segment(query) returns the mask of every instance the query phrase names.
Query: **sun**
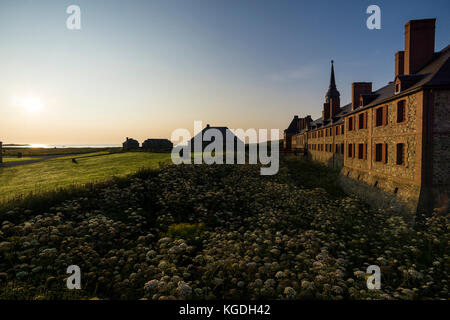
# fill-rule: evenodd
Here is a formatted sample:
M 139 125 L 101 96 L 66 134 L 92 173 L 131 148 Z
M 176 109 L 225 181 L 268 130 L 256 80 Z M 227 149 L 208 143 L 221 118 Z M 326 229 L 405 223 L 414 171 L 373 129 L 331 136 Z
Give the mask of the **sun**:
M 25 97 L 14 97 L 13 101 L 15 105 L 21 108 L 25 111 L 29 113 L 36 113 L 42 110 L 43 106 L 43 104 L 40 98 L 35 96 L 27 96 Z

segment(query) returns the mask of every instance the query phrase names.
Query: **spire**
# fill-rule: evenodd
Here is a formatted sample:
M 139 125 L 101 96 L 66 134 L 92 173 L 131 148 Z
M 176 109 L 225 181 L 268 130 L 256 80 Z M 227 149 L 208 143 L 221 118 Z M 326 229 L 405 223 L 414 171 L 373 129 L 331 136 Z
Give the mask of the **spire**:
M 334 69 L 334 62 L 335 61 L 331 60 L 331 70 L 330 83 L 329 88 L 336 88 L 335 80 Z
M 330 82 L 328 91 L 326 95 L 327 100 L 330 98 L 340 97 L 340 94 L 336 87 L 334 71 L 334 62 L 335 61 L 331 60 L 331 71 Z

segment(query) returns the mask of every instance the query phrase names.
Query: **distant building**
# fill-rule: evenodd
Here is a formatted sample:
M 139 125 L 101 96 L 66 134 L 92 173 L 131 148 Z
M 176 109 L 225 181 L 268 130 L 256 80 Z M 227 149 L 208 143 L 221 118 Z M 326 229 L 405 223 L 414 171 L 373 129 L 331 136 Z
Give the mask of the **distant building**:
M 167 139 L 146 139 L 142 144 L 142 148 L 146 151 L 157 151 L 162 152 L 167 151 L 171 151 L 173 147 L 173 143 Z
M 137 140 L 130 138 L 127 137 L 125 142 L 123 142 L 123 151 L 127 151 L 140 149 L 139 148 L 139 142 Z
M 246 148 L 245 147 L 245 143 L 241 140 L 230 130 L 226 127 L 212 127 L 208 124 L 203 130 L 190 140 L 188 144 L 191 148 L 191 152 L 194 152 L 195 143 L 194 142 L 196 138 L 202 141 L 201 145 L 202 145 L 201 151 L 203 152 L 207 146 L 214 142 L 216 132 L 220 134 L 222 141 L 222 152 L 229 150 L 234 150 L 234 151 Z M 231 143 L 227 143 L 227 134 L 229 136 L 228 140 L 233 142 Z M 219 149 L 215 151 L 220 151 Z M 208 137 L 211 136 L 211 139 Z
M 2 158 L 3 156 L 2 143 L 0 140 L 0 164 L 3 163 L 3 159 Z
M 449 211 L 450 180 L 450 45 L 435 53 L 435 19 L 410 20 L 405 26 L 405 49 L 395 54 L 395 78 L 385 86 L 374 91 L 371 82 L 353 82 L 351 90 L 352 101 L 344 106 L 340 106 L 340 95 L 336 88 L 334 69 L 332 64 L 329 89 L 326 95 L 321 118 L 313 121 L 308 118 L 294 118 L 284 134 L 284 145 L 286 149 L 305 148 L 309 157 L 340 170 L 340 181 L 345 190 L 357 194 L 372 203 L 387 207 L 401 205 L 413 212 L 429 212 L 434 208 L 443 211 Z

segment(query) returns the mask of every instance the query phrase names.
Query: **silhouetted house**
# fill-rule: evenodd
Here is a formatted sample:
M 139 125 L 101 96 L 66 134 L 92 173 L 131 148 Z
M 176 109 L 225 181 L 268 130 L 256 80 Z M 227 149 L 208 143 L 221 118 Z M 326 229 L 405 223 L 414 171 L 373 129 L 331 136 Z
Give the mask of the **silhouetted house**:
M 201 151 L 204 152 L 206 147 L 214 142 L 217 135 L 222 141 L 222 152 L 233 150 L 244 150 L 246 144 L 241 140 L 230 130 L 226 127 L 211 127 L 208 123 L 207 126 L 199 133 L 190 140 L 188 144 L 191 148 L 191 152 L 195 152 L 195 142 L 194 144 L 195 139 L 201 140 Z M 220 151 L 219 149 L 214 151 Z
M 126 151 L 139 149 L 139 142 L 136 140 L 127 137 L 125 142 L 123 142 L 123 151 Z
M 167 139 L 148 139 L 143 142 L 142 147 L 145 151 L 158 151 L 162 152 L 167 151 L 171 151 L 173 147 L 173 143 Z

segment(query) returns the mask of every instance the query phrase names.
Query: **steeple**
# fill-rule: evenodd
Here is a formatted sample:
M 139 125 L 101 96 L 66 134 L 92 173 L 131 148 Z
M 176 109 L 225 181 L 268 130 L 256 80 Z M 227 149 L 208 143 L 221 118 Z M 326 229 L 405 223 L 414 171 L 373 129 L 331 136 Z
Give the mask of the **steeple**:
M 331 71 L 330 82 L 328 91 L 326 95 L 326 99 L 328 103 L 329 101 L 329 99 L 332 98 L 340 97 L 340 94 L 336 87 L 334 69 L 334 62 L 335 61 L 331 60 Z
M 336 87 L 335 77 L 334 70 L 334 62 L 335 61 L 331 60 L 331 71 L 329 88 L 326 94 L 326 100 L 324 104 L 323 114 L 322 116 L 324 121 L 331 120 L 336 114 L 340 112 L 340 94 Z

